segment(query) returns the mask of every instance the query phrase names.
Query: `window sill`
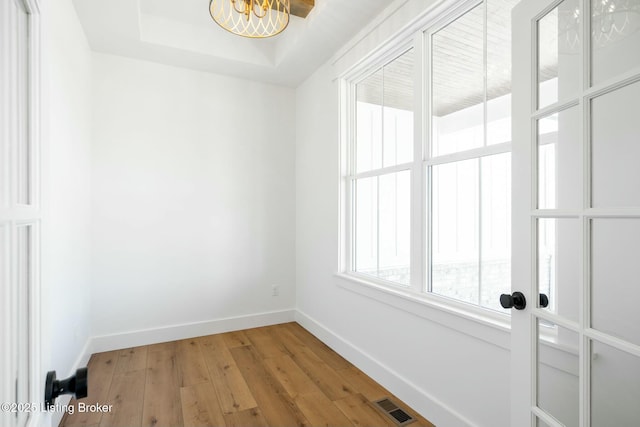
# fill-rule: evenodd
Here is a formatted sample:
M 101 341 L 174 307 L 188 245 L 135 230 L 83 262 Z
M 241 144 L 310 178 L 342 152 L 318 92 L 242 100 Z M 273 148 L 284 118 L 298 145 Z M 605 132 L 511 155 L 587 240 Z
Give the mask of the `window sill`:
M 437 296 L 417 293 L 397 287 L 385 286 L 374 283 L 354 275 L 343 273 L 336 273 L 335 276 L 340 279 L 339 286 L 344 289 L 372 299 L 403 311 L 434 322 L 446 327 L 510 351 L 510 319 L 506 316 L 496 315 L 495 317 L 485 313 L 483 309 L 462 303 L 457 303 Z

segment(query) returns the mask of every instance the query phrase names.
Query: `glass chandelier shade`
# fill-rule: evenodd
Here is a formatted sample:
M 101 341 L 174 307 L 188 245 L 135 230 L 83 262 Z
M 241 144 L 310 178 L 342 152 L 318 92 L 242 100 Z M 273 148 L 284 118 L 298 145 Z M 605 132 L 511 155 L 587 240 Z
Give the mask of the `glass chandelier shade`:
M 591 35 L 594 48 L 599 49 L 618 42 L 629 37 L 640 30 L 640 0 L 590 0 L 591 18 Z M 580 7 L 561 9 L 558 24 L 560 33 L 565 38 L 561 49 L 564 53 L 577 53 L 581 48 L 580 36 L 582 20 Z
M 598 1 L 592 0 L 592 36 L 597 47 L 602 47 L 610 43 L 616 42 L 627 37 L 640 29 L 640 0 L 600 0 Z
M 271 37 L 280 33 L 286 28 L 289 22 L 290 14 L 290 0 L 210 0 L 210 4 L 209 8 L 211 16 L 216 23 L 229 32 L 242 36 L 252 38 L 262 38 Z

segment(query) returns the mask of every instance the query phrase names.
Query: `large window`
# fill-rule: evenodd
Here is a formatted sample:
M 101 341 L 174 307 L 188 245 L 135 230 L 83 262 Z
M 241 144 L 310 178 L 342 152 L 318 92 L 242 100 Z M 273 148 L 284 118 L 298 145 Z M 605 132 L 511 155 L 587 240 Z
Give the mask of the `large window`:
M 460 10 L 447 21 L 429 28 L 414 38 L 423 49 L 405 48 L 387 56 L 377 66 L 349 81 L 346 96 L 350 114 L 346 122 L 349 148 L 345 186 L 347 193 L 346 271 L 378 285 L 401 288 L 418 294 L 429 294 L 500 311 L 499 295 L 510 291 L 511 137 L 510 13 L 517 0 L 486 0 L 474 7 Z

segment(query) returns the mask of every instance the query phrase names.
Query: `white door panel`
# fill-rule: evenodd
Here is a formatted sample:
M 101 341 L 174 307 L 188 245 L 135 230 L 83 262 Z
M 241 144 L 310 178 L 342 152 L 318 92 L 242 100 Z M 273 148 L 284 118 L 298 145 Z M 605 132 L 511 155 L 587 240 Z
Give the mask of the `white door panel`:
M 31 406 L 29 411 L 25 405 L 42 401 L 39 375 L 39 265 L 38 260 L 40 244 L 39 227 L 41 218 L 36 181 L 38 162 L 38 142 L 36 117 L 37 97 L 34 61 L 37 44 L 35 26 L 36 0 L 0 0 L 0 158 L 0 296 L 2 300 L 0 323 L 0 370 L 2 381 L 0 385 L 0 402 L 4 404 L 0 416 L 0 426 L 15 427 L 38 424 L 39 416 Z
M 513 80 L 513 171 L 514 184 L 513 215 L 513 291 L 521 291 L 527 299 L 526 309 L 512 313 L 512 426 L 636 426 L 640 417 L 640 320 L 636 303 L 640 298 L 640 176 L 638 164 L 640 153 L 640 0 L 523 0 L 513 11 Z M 539 293 L 550 298 L 549 307 L 539 307 Z

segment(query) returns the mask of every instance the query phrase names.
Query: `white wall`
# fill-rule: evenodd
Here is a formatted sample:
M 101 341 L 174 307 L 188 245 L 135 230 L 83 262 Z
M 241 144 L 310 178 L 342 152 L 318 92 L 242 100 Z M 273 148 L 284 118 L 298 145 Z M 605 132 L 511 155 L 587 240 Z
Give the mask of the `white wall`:
M 93 114 L 92 270 L 93 278 L 92 312 L 93 336 L 100 336 L 293 308 L 295 303 L 295 165 L 295 92 L 289 89 L 104 54 L 93 54 L 94 81 Z M 279 285 L 279 297 L 272 296 L 272 285 Z
M 457 425 L 508 426 L 510 409 L 509 395 L 510 363 L 507 334 L 502 332 L 501 346 L 431 321 L 346 289 L 347 282 L 334 275 L 338 271 L 339 181 L 339 102 L 338 81 L 334 79 L 338 71 L 347 67 L 346 62 L 353 63 L 386 40 L 414 17 L 429 6 L 430 1 L 409 1 L 386 21 L 362 36 L 335 65 L 328 63 L 309 78 L 297 89 L 296 184 L 296 258 L 297 306 L 302 322 L 340 352 L 436 424 L 448 427 Z M 487 330 L 487 337 L 494 333 Z
M 43 367 L 45 371 L 56 370 L 60 379 L 70 374 L 90 335 L 90 289 L 92 284 L 90 271 L 91 143 L 91 52 L 70 0 L 44 1 L 42 38 L 44 51 L 43 72 L 43 175 L 42 180 L 44 201 L 42 265 L 42 283 Z

